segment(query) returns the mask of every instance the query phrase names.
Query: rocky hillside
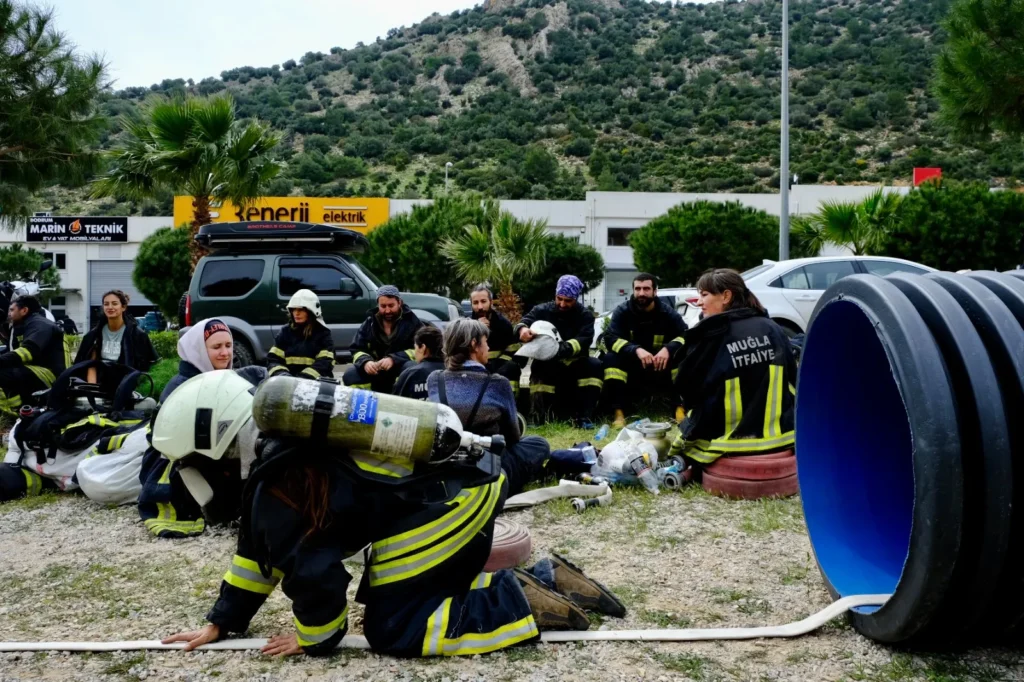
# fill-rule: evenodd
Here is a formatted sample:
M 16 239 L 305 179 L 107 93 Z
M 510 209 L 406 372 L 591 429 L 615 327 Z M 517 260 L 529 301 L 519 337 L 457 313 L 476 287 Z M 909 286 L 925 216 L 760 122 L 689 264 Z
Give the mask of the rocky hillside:
M 430 18 L 349 50 L 337 48 L 266 67 L 242 66 L 197 83 L 178 80 L 109 94 L 102 105 L 111 116 L 130 112 L 152 94 L 231 92 L 242 115 L 264 119 L 283 132 L 286 173 L 271 187 L 271 194 L 429 196 L 443 186 L 445 162 L 451 161 L 454 186 L 502 198 L 579 199 L 587 189 L 651 191 L 768 191 L 778 187 L 780 2 L 764 0 L 729 1 L 701 5 L 622 0 L 489 0 L 471 10 Z M 955 144 L 936 121 L 937 102 L 927 90 L 949 0 L 810 0 L 792 2 L 792 164 L 802 183 L 907 183 L 914 166 L 941 165 L 947 176 L 1011 184 L 1024 175 L 1024 147 L 998 141 L 975 148 Z M 45 197 L 56 209 L 167 214 L 169 198 L 140 205 L 85 204 L 66 192 Z M 117 125 L 111 123 L 105 146 L 116 141 Z

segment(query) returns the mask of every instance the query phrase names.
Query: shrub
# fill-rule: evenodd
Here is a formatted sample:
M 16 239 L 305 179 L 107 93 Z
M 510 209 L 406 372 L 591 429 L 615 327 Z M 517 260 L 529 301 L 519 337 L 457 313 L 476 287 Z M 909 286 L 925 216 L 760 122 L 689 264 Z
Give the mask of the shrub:
M 186 227 L 176 228 L 166 227 L 158 230 L 143 241 L 136 256 L 132 279 L 136 287 L 144 296 L 157 305 L 168 319 L 178 319 L 178 304 L 182 295 L 189 287 L 191 280 L 191 265 L 189 253 L 190 230 Z
M 1024 196 L 1014 192 L 991 192 L 985 183 L 959 183 L 943 181 L 925 183 L 909 193 L 902 201 L 896 225 L 882 245 L 881 254 L 923 263 L 942 270 L 953 271 L 970 268 L 976 270 L 1009 270 L 1021 262 L 1021 226 L 1024 222 Z
M 763 211 L 745 207 L 738 202 L 725 203 L 699 201 L 677 205 L 632 234 L 630 242 L 634 250 L 634 259 L 638 269 L 657 274 L 665 287 L 692 285 L 705 270 L 716 267 L 728 267 L 742 271 L 760 263 L 764 258 L 773 257 L 777 249 L 779 220 Z
M 148 335 L 153 346 L 159 358 L 164 359 L 178 359 L 177 350 L 178 332 L 174 331 L 165 331 L 161 332 L 150 332 Z

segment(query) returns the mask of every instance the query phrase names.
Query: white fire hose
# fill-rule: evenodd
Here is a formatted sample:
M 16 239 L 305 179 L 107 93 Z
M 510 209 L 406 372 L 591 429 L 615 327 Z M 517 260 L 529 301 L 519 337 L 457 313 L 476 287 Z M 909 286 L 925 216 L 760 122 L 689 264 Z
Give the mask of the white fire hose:
M 547 643 L 589 641 L 652 641 L 671 642 L 760 639 L 765 638 L 790 638 L 808 634 L 851 609 L 867 606 L 882 606 L 891 595 L 857 595 L 841 599 L 802 620 L 779 626 L 740 628 L 623 630 L 591 631 L 551 631 L 541 633 L 541 641 Z M 99 652 L 153 650 L 175 650 L 184 648 L 184 643 L 162 644 L 158 639 L 108 642 L 0 642 L 0 653 L 49 651 L 58 652 Z M 223 651 L 259 650 L 267 644 L 267 639 L 231 639 L 204 645 L 196 650 Z M 356 635 L 343 637 L 337 648 L 369 649 L 366 638 Z

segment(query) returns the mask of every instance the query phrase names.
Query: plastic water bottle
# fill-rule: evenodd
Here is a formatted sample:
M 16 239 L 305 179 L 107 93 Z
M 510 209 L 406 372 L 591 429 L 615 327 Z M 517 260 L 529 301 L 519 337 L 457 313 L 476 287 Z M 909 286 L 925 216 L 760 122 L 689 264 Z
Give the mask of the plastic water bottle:
M 607 424 L 603 424 L 600 428 L 595 434 L 594 439 L 597 442 L 604 440 L 608 435 L 610 431 L 610 426 Z
M 633 457 L 629 462 L 629 467 L 648 491 L 654 494 L 659 494 L 659 482 L 657 476 L 652 468 L 650 457 L 644 452 Z

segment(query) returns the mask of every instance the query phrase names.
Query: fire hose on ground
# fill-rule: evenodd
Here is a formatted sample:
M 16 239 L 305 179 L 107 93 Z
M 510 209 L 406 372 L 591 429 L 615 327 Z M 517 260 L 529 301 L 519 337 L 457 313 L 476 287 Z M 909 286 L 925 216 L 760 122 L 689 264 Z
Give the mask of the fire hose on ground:
M 810 633 L 853 608 L 883 605 L 888 597 L 884 595 L 863 595 L 843 598 L 802 620 L 780 626 L 740 628 L 625 630 L 591 631 L 551 631 L 541 633 L 541 641 L 547 643 L 594 641 L 627 641 L 680 642 L 798 637 Z M 0 652 L 101 652 L 151 650 L 176 650 L 184 648 L 185 643 L 163 644 L 158 640 L 110 642 L 50 642 L 0 643 Z M 259 650 L 267 643 L 267 639 L 230 639 L 205 645 L 196 649 L 206 651 L 228 651 Z M 370 649 L 366 639 L 361 636 L 350 635 L 343 638 L 338 648 L 357 649 Z

